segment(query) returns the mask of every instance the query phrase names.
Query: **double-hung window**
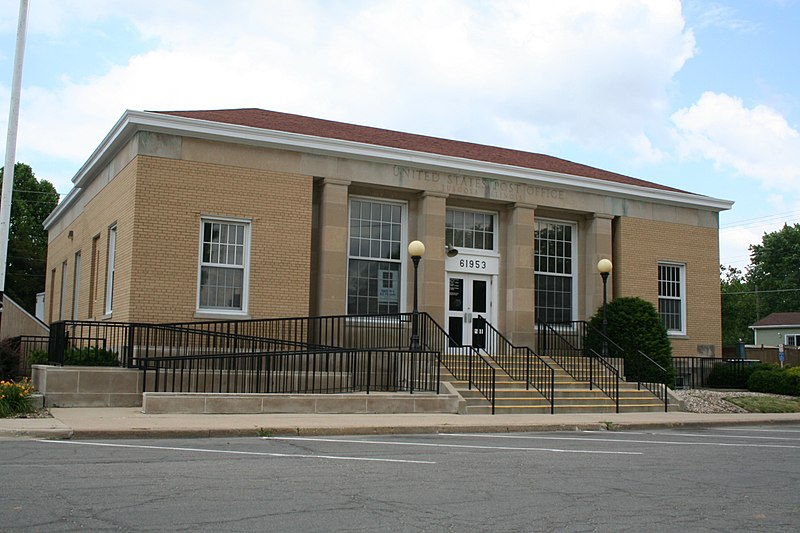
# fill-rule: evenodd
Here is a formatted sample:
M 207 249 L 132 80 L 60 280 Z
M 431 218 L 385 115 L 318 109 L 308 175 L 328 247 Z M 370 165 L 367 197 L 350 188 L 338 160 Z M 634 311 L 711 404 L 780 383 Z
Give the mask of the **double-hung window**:
M 249 270 L 249 244 L 250 222 L 245 220 L 217 219 L 203 219 L 201 222 L 200 262 L 198 288 L 198 311 L 247 313 L 248 278 Z
M 785 346 L 800 347 L 800 334 L 785 334 Z
M 575 301 L 575 277 L 577 233 L 575 224 L 553 221 L 537 220 L 535 224 L 534 262 L 535 282 L 535 305 L 536 317 L 538 321 L 550 323 L 565 323 L 573 320 Z
M 351 315 L 369 315 L 398 313 L 400 309 L 401 283 L 401 252 L 403 221 L 403 204 L 367 199 L 352 198 L 350 202 L 349 229 L 348 264 L 347 313 Z
M 658 263 L 658 310 L 663 324 L 669 334 L 686 334 L 685 299 L 685 265 L 674 263 Z
M 105 309 L 105 315 L 111 315 L 113 310 L 113 300 L 115 276 L 115 266 L 116 244 L 117 228 L 115 224 L 109 228 L 108 233 L 107 259 L 106 282 Z

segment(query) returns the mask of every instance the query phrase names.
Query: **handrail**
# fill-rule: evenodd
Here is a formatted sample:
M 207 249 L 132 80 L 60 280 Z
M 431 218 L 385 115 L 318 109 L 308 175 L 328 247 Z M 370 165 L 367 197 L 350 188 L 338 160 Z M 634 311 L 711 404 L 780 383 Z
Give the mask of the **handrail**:
M 588 354 L 584 347 L 578 347 L 563 335 L 550 324 L 538 321 L 538 331 L 537 340 L 540 353 L 544 353 L 558 364 L 575 379 L 581 381 L 588 381 L 590 390 L 596 387 L 614 401 L 617 413 L 619 411 L 619 383 L 622 379 L 617 368 L 595 351 L 590 349 Z
M 352 315 L 195 322 L 184 322 L 165 324 L 97 322 L 93 321 L 64 321 L 54 323 L 51 328 L 49 353 L 51 362 L 62 363 L 64 350 L 70 344 L 91 337 L 107 337 L 109 349 L 117 353 L 122 366 L 137 367 L 139 357 L 198 354 L 202 352 L 212 355 L 224 352 L 237 353 L 242 351 L 242 342 L 246 345 L 245 350 L 256 349 L 275 351 L 297 348 L 312 350 L 316 348 L 409 350 L 412 312 L 382 315 Z M 496 372 L 491 363 L 473 348 L 459 348 L 455 354 L 452 348 L 458 345 L 427 313 L 419 313 L 420 320 L 425 324 L 419 343 L 429 350 L 436 351 L 442 364 L 457 378 L 467 381 L 470 389 L 474 387 L 490 402 L 494 415 L 496 390 Z
M 525 381 L 527 391 L 532 386 L 548 400 L 550 407 L 550 413 L 554 414 L 554 391 L 555 369 L 533 350 L 526 346 L 515 346 L 490 323 L 480 317 L 491 335 L 486 335 L 486 344 L 483 348 L 492 360 L 513 379 Z M 519 361 L 520 357 L 524 358 L 524 367 L 520 368 Z
M 639 349 L 632 353 L 627 351 L 609 337 L 586 321 L 574 321 L 567 323 L 571 329 L 577 332 L 576 337 L 582 344 L 584 350 L 588 349 L 587 340 L 590 335 L 596 338 L 601 345 L 605 354 L 611 353 L 618 357 L 628 361 L 633 364 L 626 366 L 626 375 L 634 377 L 637 383 L 637 389 L 641 390 L 643 386 L 664 403 L 665 412 L 667 412 L 669 405 L 668 384 L 670 380 L 670 372 Z M 656 374 L 661 381 L 644 379 L 643 376 Z M 630 356 L 625 357 L 626 353 Z
M 641 390 L 643 386 L 658 398 L 664 402 L 664 410 L 668 413 L 668 408 L 669 396 L 667 391 L 670 374 L 664 367 L 640 350 L 636 348 L 636 352 L 631 357 L 635 367 L 637 386 L 637 390 Z M 622 347 L 589 323 L 585 321 L 578 321 L 582 326 L 586 332 L 591 332 L 592 335 L 598 336 L 605 345 L 609 345 L 614 349 L 616 353 L 623 357 L 626 352 Z M 651 373 L 660 374 L 663 381 L 650 381 L 642 379 L 643 372 L 642 363 L 651 367 Z M 584 333 L 584 338 L 589 334 Z
M 648 362 L 651 366 L 655 366 L 656 371 L 661 373 L 663 378 L 663 383 L 657 382 L 642 381 L 641 376 L 642 376 L 641 369 L 637 367 L 637 389 L 640 390 L 642 385 L 656 396 L 664 402 L 664 412 L 668 412 L 669 403 L 668 384 L 670 372 L 657 362 L 645 354 L 640 350 L 636 349 L 639 355 L 637 362 L 643 359 Z
M 163 392 L 250 393 L 336 393 L 362 391 L 368 394 L 372 391 L 405 392 L 412 394 L 416 391 L 438 392 L 439 376 L 439 354 L 427 351 L 389 350 L 328 349 L 324 350 L 290 350 L 274 352 L 249 352 L 149 357 L 139 358 L 138 363 L 143 373 L 143 391 Z
M 423 348 L 439 353 L 441 362 L 456 379 L 467 381 L 469 390 L 474 387 L 491 403 L 491 413 L 495 415 L 496 403 L 496 370 L 486 358 L 476 349 L 470 346 L 462 346 L 457 342 L 426 312 L 421 312 L 419 316 L 421 320 L 420 327 L 420 343 Z

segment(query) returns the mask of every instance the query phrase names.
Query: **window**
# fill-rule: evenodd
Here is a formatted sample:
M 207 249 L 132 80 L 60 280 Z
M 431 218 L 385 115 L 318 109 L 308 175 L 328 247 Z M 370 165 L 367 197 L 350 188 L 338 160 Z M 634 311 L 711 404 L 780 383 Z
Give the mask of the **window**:
M 61 286 L 60 293 L 59 316 L 59 320 L 64 320 L 65 303 L 67 292 L 67 261 L 63 261 L 61 267 Z
M 381 314 L 398 313 L 400 309 L 402 218 L 403 206 L 395 203 L 362 199 L 352 199 L 350 203 L 348 264 L 348 292 L 347 311 L 349 315 L 366 314 Z
M 534 262 L 535 280 L 535 307 L 537 320 L 549 323 L 561 323 L 573 321 L 575 286 L 574 266 L 576 263 L 576 242 L 577 230 L 574 224 L 541 220 L 537 220 L 535 224 Z
M 95 235 L 92 240 L 90 272 L 89 293 L 88 311 L 87 316 L 90 318 L 94 317 L 95 305 L 98 293 L 98 266 L 100 263 L 100 252 L 99 243 L 100 235 Z
M 114 286 L 115 264 L 116 234 L 116 225 L 112 225 L 108 231 L 108 245 L 107 264 L 106 287 L 105 310 L 105 314 L 108 315 L 112 314 L 113 306 L 113 292 Z
M 668 263 L 658 263 L 658 311 L 667 332 L 673 334 L 685 334 L 686 330 L 685 323 L 685 265 Z
M 800 334 L 786 334 L 785 337 L 785 346 L 800 347 Z
M 250 222 L 241 220 L 213 219 L 202 219 L 201 225 L 200 262 L 198 289 L 198 311 L 239 312 L 246 313 L 249 269 L 249 244 Z
M 53 323 L 54 298 L 54 294 L 56 273 L 56 269 L 54 267 L 51 271 L 50 280 L 49 302 L 48 313 L 48 322 Z
M 72 320 L 77 320 L 78 318 L 79 289 L 80 283 L 81 255 L 80 251 L 75 254 L 74 269 L 73 291 L 72 312 Z
M 494 214 L 461 210 L 448 209 L 446 213 L 445 244 L 455 247 L 456 249 L 467 248 L 493 251 L 494 247 Z

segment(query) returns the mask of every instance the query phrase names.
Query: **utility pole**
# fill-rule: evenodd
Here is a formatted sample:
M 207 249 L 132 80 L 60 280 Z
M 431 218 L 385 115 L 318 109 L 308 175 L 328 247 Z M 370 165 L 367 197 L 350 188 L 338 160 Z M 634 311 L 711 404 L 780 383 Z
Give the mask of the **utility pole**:
M 17 135 L 19 116 L 22 70 L 27 27 L 27 19 L 29 8 L 29 0 L 20 0 L 17 36 L 9 111 L 8 127 L 2 193 L 0 200 L 0 314 L 3 309 L 10 223 L 11 201 L 13 190 Z

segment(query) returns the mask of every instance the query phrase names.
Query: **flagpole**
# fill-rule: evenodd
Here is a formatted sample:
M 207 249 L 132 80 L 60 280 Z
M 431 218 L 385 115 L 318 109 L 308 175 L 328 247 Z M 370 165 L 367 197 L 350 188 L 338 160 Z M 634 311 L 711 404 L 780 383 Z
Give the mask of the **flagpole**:
M 3 298 L 5 290 L 6 271 L 10 223 L 11 199 L 13 191 L 14 173 L 20 102 L 22 72 L 29 6 L 28 0 L 20 0 L 17 36 L 9 111 L 8 127 L 2 193 L 0 200 L 0 313 L 3 308 Z

